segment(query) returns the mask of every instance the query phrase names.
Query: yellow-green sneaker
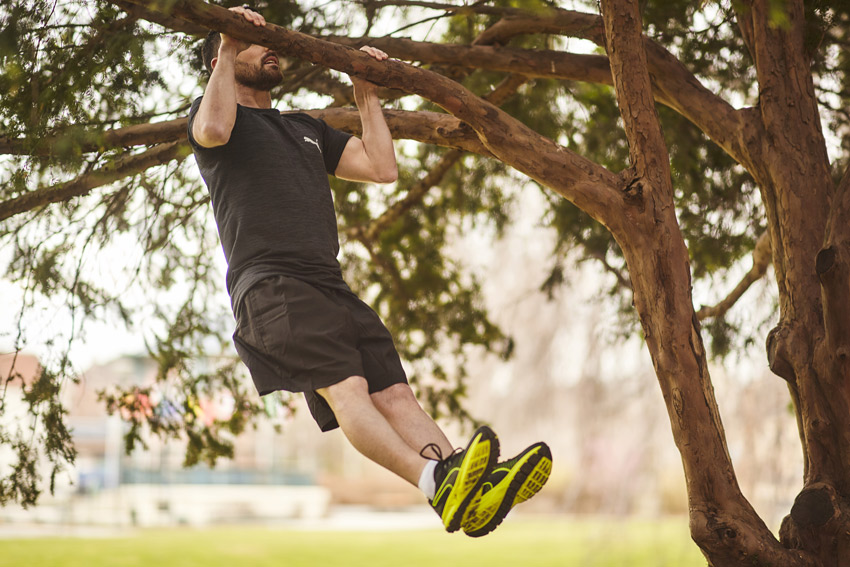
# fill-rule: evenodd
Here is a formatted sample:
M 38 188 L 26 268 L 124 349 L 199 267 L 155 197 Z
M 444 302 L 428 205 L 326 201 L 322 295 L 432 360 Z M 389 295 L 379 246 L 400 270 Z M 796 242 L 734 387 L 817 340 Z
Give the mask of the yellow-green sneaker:
M 548 446 L 541 442 L 529 447 L 517 456 L 503 463 L 499 463 L 490 474 L 467 508 L 462 520 L 463 532 L 472 537 L 479 537 L 494 531 L 514 506 L 531 498 L 541 489 L 548 479 L 552 469 L 552 455 Z
M 497 462 L 499 444 L 496 435 L 489 427 L 483 426 L 474 433 L 466 449 L 457 451 L 444 460 L 435 445 L 429 445 L 441 460 L 437 464 L 434 474 L 436 486 L 436 493 L 430 504 L 441 518 L 445 529 L 450 533 L 458 530 L 467 507 Z

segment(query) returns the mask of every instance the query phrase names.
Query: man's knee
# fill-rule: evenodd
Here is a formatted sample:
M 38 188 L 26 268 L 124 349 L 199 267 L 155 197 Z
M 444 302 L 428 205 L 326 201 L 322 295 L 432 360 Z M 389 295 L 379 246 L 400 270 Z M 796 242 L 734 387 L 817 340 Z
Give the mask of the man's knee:
M 324 388 L 317 389 L 316 393 L 326 400 L 333 411 L 336 412 L 347 404 L 360 403 L 369 399 L 368 386 L 365 378 L 358 376 L 352 376 L 332 385 Z
M 396 411 L 408 411 L 412 405 L 420 407 L 410 386 L 405 383 L 399 383 L 388 387 L 371 395 L 374 404 L 382 413 L 386 413 Z

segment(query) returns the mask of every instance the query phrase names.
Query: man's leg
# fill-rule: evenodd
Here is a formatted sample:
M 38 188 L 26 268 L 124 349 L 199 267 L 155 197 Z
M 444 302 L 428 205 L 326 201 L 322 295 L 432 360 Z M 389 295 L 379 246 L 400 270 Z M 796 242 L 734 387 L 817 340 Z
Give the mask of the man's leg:
M 398 383 L 371 395 L 374 404 L 377 409 L 412 449 L 420 451 L 428 445 L 433 443 L 439 447 L 440 455 L 426 452 L 425 456 L 429 458 L 447 458 L 453 451 L 453 447 L 443 432 L 433 420 L 422 408 L 409 385 L 404 383 Z
M 483 426 L 476 431 L 465 450 L 452 454 L 447 440 L 441 431 L 434 440 L 421 433 L 412 433 L 408 427 L 402 427 L 413 443 L 421 442 L 447 445 L 445 459 L 438 463 L 424 457 L 406 441 L 374 403 L 364 377 L 352 376 L 334 385 L 317 391 L 329 404 L 343 432 L 355 448 L 371 460 L 383 466 L 423 490 L 449 533 L 458 530 L 468 506 L 492 470 L 498 457 L 498 440 L 492 430 Z M 388 403 L 389 396 L 384 396 L 380 403 L 395 407 L 389 412 L 397 422 L 400 418 L 400 406 L 410 408 L 410 400 L 405 393 L 392 394 L 408 401 Z M 433 431 L 440 431 L 417 404 L 417 409 L 422 415 L 414 412 L 413 419 Z M 429 477 L 433 481 L 428 487 L 424 487 Z
M 416 487 L 427 460 L 405 440 L 382 413 L 376 407 L 368 391 L 368 386 L 364 377 L 353 376 L 336 384 L 316 391 L 329 403 L 343 432 L 354 447 L 366 457 L 400 476 Z M 429 442 L 439 441 L 426 441 L 423 446 Z

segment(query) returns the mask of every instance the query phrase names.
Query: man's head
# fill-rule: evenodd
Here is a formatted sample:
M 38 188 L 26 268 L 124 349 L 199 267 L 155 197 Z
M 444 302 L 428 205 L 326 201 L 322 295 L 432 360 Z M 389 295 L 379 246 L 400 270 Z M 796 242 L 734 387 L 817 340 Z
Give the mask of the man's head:
M 257 44 L 253 44 L 237 54 L 235 68 L 235 78 L 238 84 L 257 90 L 269 91 L 280 83 L 283 78 L 279 58 L 274 51 Z M 216 65 L 223 38 L 219 32 L 211 31 L 207 36 L 202 48 L 202 56 L 205 67 L 211 74 Z
M 212 74 L 213 67 L 212 60 L 217 58 L 220 45 L 221 45 L 221 34 L 216 31 L 210 31 L 205 40 L 202 49 L 202 57 L 204 65 L 208 72 Z

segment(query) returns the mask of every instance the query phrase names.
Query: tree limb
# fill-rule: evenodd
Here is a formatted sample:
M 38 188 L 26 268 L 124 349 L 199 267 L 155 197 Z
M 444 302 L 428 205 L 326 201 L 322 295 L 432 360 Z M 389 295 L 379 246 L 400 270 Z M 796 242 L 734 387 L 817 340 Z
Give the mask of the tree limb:
M 75 142 L 79 145 L 73 149 L 83 154 L 112 148 L 159 144 L 186 138 L 187 119 L 183 118 L 162 122 L 132 125 L 126 127 L 101 131 L 70 127 L 57 134 L 35 142 L 31 140 L 0 137 L 0 154 L 25 155 L 34 155 L 44 157 L 51 157 L 63 152 L 62 146 L 69 146 Z
M 657 101 L 672 108 L 690 120 L 715 142 L 741 163 L 746 163 L 749 152 L 744 136 L 748 125 L 741 114 L 723 99 L 708 89 L 671 53 L 653 40 L 644 36 L 643 40 Z M 481 5 L 458 7 L 439 3 L 425 2 L 369 2 L 369 6 L 410 5 L 461 13 L 473 13 L 503 16 L 501 20 L 480 34 L 475 43 L 503 44 L 516 35 L 544 33 L 569 36 L 589 40 L 605 48 L 605 32 L 601 19 L 598 15 L 556 8 L 551 8 L 537 12 Z M 569 64 L 562 61 L 563 69 L 571 69 L 573 76 L 550 75 L 554 77 L 612 85 L 609 76 L 596 81 L 597 66 L 602 67 L 603 62 L 594 62 L 593 70 L 583 77 L 574 76 L 582 69 L 580 59 Z M 492 68 L 485 63 L 477 62 L 484 68 Z M 573 54 L 559 53 L 564 58 Z M 425 62 L 432 62 L 426 59 L 416 59 Z
M 603 224 L 607 224 L 620 202 L 615 188 L 616 176 L 602 167 L 540 135 L 513 117 L 475 95 L 464 87 L 440 75 L 393 60 L 379 62 L 365 53 L 270 24 L 259 28 L 229 10 L 197 0 L 176 0 L 171 3 L 171 15 L 223 32 L 238 39 L 266 46 L 280 53 L 294 56 L 356 76 L 382 86 L 393 88 L 428 99 L 472 127 L 482 142 L 497 158 L 567 198 Z M 155 0 L 132 0 L 135 3 L 156 11 L 159 5 Z
M 633 32 L 640 34 L 640 19 L 624 4 L 619 5 L 612 0 L 603 1 L 603 13 L 617 11 L 616 15 L 608 15 L 604 18 L 608 52 L 611 59 L 611 71 L 613 75 L 618 105 L 629 144 L 630 162 L 638 182 L 644 178 L 648 180 L 647 189 L 664 192 L 660 198 L 672 204 L 672 185 L 668 151 L 664 140 L 654 102 L 650 78 L 642 36 L 638 35 L 638 41 L 630 41 Z
M 159 11 L 149 10 L 142 6 L 123 0 L 110 0 L 110 2 L 137 19 L 142 19 L 156 23 L 168 29 L 180 32 L 200 38 L 206 36 L 209 30 L 206 28 L 185 20 L 167 15 Z
M 604 26 L 601 19 L 598 15 L 556 8 L 532 13 L 516 10 L 505 14 L 502 19 L 491 26 L 478 37 L 477 41 L 499 44 L 504 44 L 517 35 L 540 34 L 564 35 L 589 40 L 600 46 L 605 46 Z
M 416 6 L 458 13 L 472 13 L 504 16 L 501 20 L 483 32 L 470 47 L 427 43 L 398 38 L 365 38 L 329 37 L 328 40 L 358 47 L 367 42 L 386 51 L 395 57 L 429 63 L 439 63 L 525 74 L 529 76 L 556 78 L 612 85 L 606 57 L 534 50 L 512 50 L 508 48 L 491 48 L 496 54 L 474 50 L 483 45 L 503 43 L 517 34 L 547 33 L 571 36 L 589 40 L 604 48 L 604 30 L 600 16 L 593 14 L 555 8 L 536 13 L 518 9 L 483 5 L 459 6 L 430 2 L 403 1 L 399 2 L 365 2 L 369 7 L 402 6 Z M 649 38 L 644 38 L 650 72 L 656 89 L 656 99 L 685 116 L 741 163 L 746 163 L 747 152 L 739 134 L 746 128 L 742 117 L 724 100 L 707 89 L 668 51 Z M 128 0 L 109 0 L 135 17 L 147 19 L 171 29 L 197 36 L 205 35 L 205 28 L 182 18 L 170 16 Z
M 471 128 L 456 118 L 442 113 L 423 111 L 402 111 L 385 109 L 383 112 L 388 126 L 394 139 L 408 139 L 439 146 L 463 150 L 492 158 L 491 152 L 484 146 Z M 355 135 L 360 135 L 362 131 L 360 114 L 356 109 L 331 107 L 326 109 L 293 111 L 306 113 L 316 118 L 324 120 L 331 126 Z
M 374 45 L 401 59 L 518 73 L 534 77 L 547 77 L 612 85 L 607 57 L 595 55 L 583 55 L 552 51 L 489 47 L 481 44 L 506 38 L 485 30 L 472 46 L 435 44 L 391 37 L 354 39 L 345 37 L 331 36 L 326 40 L 350 46 Z M 741 163 L 747 163 L 740 134 L 745 123 L 739 113 L 719 97 L 707 89 L 671 54 L 652 40 L 644 38 L 656 99 L 689 119 Z M 471 7 L 461 7 L 425 2 L 377 2 L 368 5 L 380 7 L 387 5 L 415 5 L 455 11 L 505 15 L 505 25 L 514 33 L 558 33 L 585 38 L 604 46 L 604 35 L 599 17 L 592 14 L 556 9 L 536 14 L 520 10 L 478 5 Z M 131 13 L 189 33 L 197 33 L 186 28 L 188 21 L 145 8 L 141 8 Z M 125 0 L 113 0 L 123 7 L 136 5 Z
M 611 84 L 611 75 L 606 56 L 566 53 L 557 51 L 476 45 L 446 44 L 415 41 L 404 38 L 382 37 L 351 38 L 343 36 L 324 36 L 324 40 L 338 44 L 358 48 L 363 45 L 370 45 L 383 50 L 393 57 L 408 61 L 417 61 L 432 64 L 454 65 L 469 68 L 516 73 L 535 78 L 551 78 Z
M 696 312 L 697 318 L 701 321 L 705 319 L 723 317 L 729 310 L 754 283 L 764 277 L 772 260 L 772 253 L 769 232 L 765 231 L 759 238 L 752 253 L 753 265 L 731 292 L 721 301 L 713 306 L 703 306 Z
M 79 129 L 71 128 L 47 139 L 32 150 L 33 141 L 26 139 L 0 138 L 0 154 L 50 156 L 60 153 L 63 140 L 76 138 L 83 140 L 77 151 L 85 153 L 132 146 L 159 144 L 187 138 L 187 117 L 163 122 L 136 125 L 105 131 Z M 442 113 L 422 111 L 413 112 L 409 111 L 383 110 L 394 139 L 409 139 L 440 146 L 460 149 L 489 157 L 493 156 L 484 146 L 471 128 L 452 116 Z M 355 108 L 333 108 L 299 111 L 324 120 L 334 127 L 353 134 L 360 134 L 361 129 L 359 113 Z
M 99 169 L 82 175 L 74 180 L 28 192 L 23 195 L 0 203 L 0 222 L 16 215 L 53 203 L 66 201 L 74 197 L 86 195 L 96 188 L 142 172 L 153 166 L 163 164 L 174 159 L 181 159 L 189 153 L 188 144 L 175 141 L 156 146 L 142 153 L 122 158 Z
M 413 185 L 404 197 L 389 207 L 385 212 L 365 226 L 361 225 L 350 227 L 347 231 L 348 236 L 362 242 L 373 242 L 377 236 L 391 224 L 403 215 L 422 199 L 427 192 L 440 181 L 465 153 L 459 150 L 452 150 L 442 156 L 438 163 L 422 178 Z

